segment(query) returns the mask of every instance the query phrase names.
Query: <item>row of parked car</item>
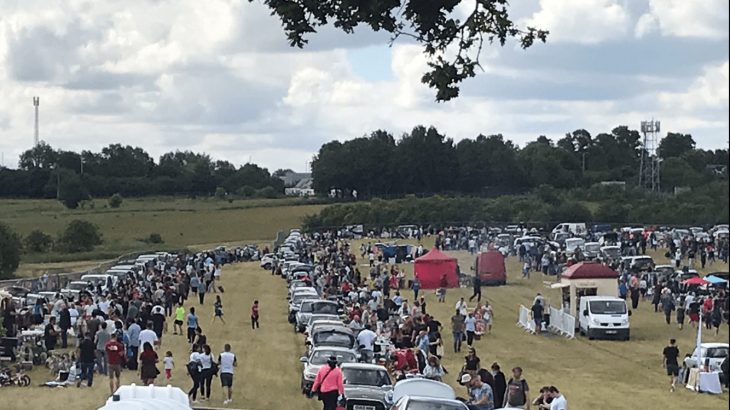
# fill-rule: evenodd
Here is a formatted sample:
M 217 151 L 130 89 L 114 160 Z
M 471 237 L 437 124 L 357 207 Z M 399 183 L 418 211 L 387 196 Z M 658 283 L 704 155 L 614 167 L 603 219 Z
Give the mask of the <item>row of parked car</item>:
M 117 264 L 101 273 L 88 273 L 83 275 L 77 280 L 69 281 L 63 288 L 32 292 L 27 288 L 19 286 L 8 286 L 2 289 L 11 295 L 16 306 L 31 308 L 40 300 L 43 306 L 44 314 L 48 314 L 48 304 L 56 299 L 59 294 L 70 301 L 78 301 L 83 294 L 90 296 L 103 294 L 114 287 L 119 280 L 125 277 L 131 272 L 138 272 L 150 263 L 159 263 L 176 256 L 166 252 L 155 252 L 157 253 L 139 255 L 136 259 Z
M 356 335 L 346 323 L 346 306 L 338 296 L 334 295 L 324 299 L 314 284 L 315 276 L 315 265 L 300 261 L 299 255 L 306 241 L 297 230 L 292 230 L 284 245 L 280 246 L 274 254 L 263 256 L 261 266 L 268 269 L 281 267 L 281 275 L 287 284 L 288 318 L 294 331 L 303 335 L 303 354 L 299 359 L 302 365 L 300 387 L 303 394 L 311 397 L 311 390 L 318 370 L 333 356 L 337 357 L 344 378 L 344 408 L 350 410 L 466 410 L 467 406 L 456 398 L 454 390 L 447 384 L 418 377 L 408 378 L 395 382 L 384 364 L 388 359 L 387 353 L 392 345 L 389 340 L 380 338 L 377 342 L 382 348 L 373 353 L 359 348 Z M 269 255 L 272 261 L 263 261 Z

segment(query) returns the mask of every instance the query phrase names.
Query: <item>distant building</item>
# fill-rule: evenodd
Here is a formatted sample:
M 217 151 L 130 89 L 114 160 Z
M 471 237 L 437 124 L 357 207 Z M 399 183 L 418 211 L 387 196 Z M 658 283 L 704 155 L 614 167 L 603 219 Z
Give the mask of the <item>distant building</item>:
M 290 172 L 279 178 L 285 182 L 285 194 L 288 196 L 314 196 L 315 193 L 312 187 L 313 180 L 310 173 L 300 173 Z
M 295 187 L 301 180 L 306 179 L 311 179 L 311 173 L 299 173 L 290 171 L 285 174 L 279 177 L 284 183 L 285 187 L 290 188 Z
M 706 166 L 706 170 L 710 173 L 716 176 L 723 176 L 727 174 L 727 166 L 723 165 L 711 164 L 713 165 L 708 165 Z

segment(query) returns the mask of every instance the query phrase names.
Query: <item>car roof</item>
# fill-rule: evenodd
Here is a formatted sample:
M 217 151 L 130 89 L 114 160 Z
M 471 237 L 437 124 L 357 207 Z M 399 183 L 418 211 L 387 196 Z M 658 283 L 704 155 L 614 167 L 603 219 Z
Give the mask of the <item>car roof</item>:
M 350 335 L 354 335 L 354 334 L 351 329 L 345 326 L 337 325 L 334 325 L 330 326 L 323 326 L 317 329 L 316 328 L 316 333 L 333 332 L 337 333 L 341 333 Z
M 624 301 L 625 303 L 625 300 L 618 297 L 606 296 L 584 296 L 580 298 L 581 300 L 592 301 L 598 300 L 613 301 Z
M 702 343 L 701 346 L 703 348 L 707 348 L 726 347 L 726 348 L 730 347 L 730 344 L 726 343 L 723 343 L 713 342 L 711 343 Z
M 319 351 L 331 351 L 345 353 L 356 353 L 352 350 L 354 349 L 344 347 L 334 346 L 317 346 L 313 348 L 312 353 Z
M 341 369 L 351 368 L 355 369 L 370 370 L 380 370 L 385 371 L 387 370 L 384 366 L 380 365 L 365 363 L 344 363 L 341 365 Z

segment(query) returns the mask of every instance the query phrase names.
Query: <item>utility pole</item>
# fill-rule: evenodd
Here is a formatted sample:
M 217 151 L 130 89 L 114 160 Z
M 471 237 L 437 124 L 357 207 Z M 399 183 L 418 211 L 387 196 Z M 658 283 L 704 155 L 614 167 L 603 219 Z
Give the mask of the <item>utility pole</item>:
M 35 114 L 35 119 L 34 124 L 35 122 L 34 133 L 34 146 L 37 146 L 39 143 L 39 97 L 35 96 L 33 98 L 33 102 Z

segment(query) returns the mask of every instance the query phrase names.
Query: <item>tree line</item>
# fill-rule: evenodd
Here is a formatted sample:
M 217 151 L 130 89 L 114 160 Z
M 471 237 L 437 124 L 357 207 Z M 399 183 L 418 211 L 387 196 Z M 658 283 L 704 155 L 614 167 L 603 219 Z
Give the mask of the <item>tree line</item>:
M 543 184 L 562 189 L 585 187 L 604 181 L 623 181 L 630 187 L 638 184 L 638 172 L 642 154 L 641 133 L 626 126 L 619 126 L 610 131 L 592 136 L 587 130 L 579 129 L 567 134 L 555 143 L 543 135 L 521 148 L 500 134 L 463 139 L 456 143 L 433 127 L 418 126 L 398 139 L 386 131 L 378 130 L 367 136 L 342 142 L 334 140 L 323 145 L 312 162 L 314 189 L 318 194 L 327 195 L 333 188 L 349 194 L 354 190 L 359 198 L 384 197 L 401 197 L 408 194 L 460 194 L 493 196 L 501 194 L 524 193 Z M 661 159 L 660 170 L 662 190 L 671 191 L 676 187 L 697 187 L 719 179 L 727 181 L 728 150 L 698 150 L 692 135 L 670 132 L 661 141 L 656 153 Z
M 238 167 L 227 161 L 213 160 L 209 155 L 185 151 L 170 152 L 161 156 L 157 163 L 143 148 L 112 144 L 97 152 L 87 151 L 77 152 L 53 149 L 50 145 L 42 142 L 21 155 L 18 169 L 0 168 L 0 197 L 58 198 L 71 208 L 76 207 L 80 201 L 92 196 L 101 197 L 116 194 L 132 197 L 154 195 L 194 195 L 233 194 L 244 197 L 259 196 L 271 197 L 281 195 L 284 187 L 283 181 L 266 169 L 251 163 Z
M 376 199 L 337 204 L 324 208 L 318 214 L 306 216 L 303 228 L 309 231 L 338 228 L 348 225 L 364 224 L 367 228 L 391 227 L 403 224 L 429 225 L 438 227 L 467 224 L 492 226 L 513 223 L 524 223 L 551 228 L 558 223 L 570 221 L 582 222 L 610 223 L 617 226 L 653 224 L 660 225 L 704 225 L 711 226 L 718 223 L 726 223 L 730 211 L 729 202 L 730 192 L 726 181 L 713 181 L 691 192 L 687 192 L 674 196 L 656 196 L 636 188 L 618 189 L 614 187 L 597 185 L 587 188 L 577 188 L 566 190 L 557 190 L 551 185 L 541 185 L 524 195 L 503 195 L 493 198 L 480 198 L 460 196 L 449 197 L 439 195 L 425 198 L 409 197 L 392 200 Z

